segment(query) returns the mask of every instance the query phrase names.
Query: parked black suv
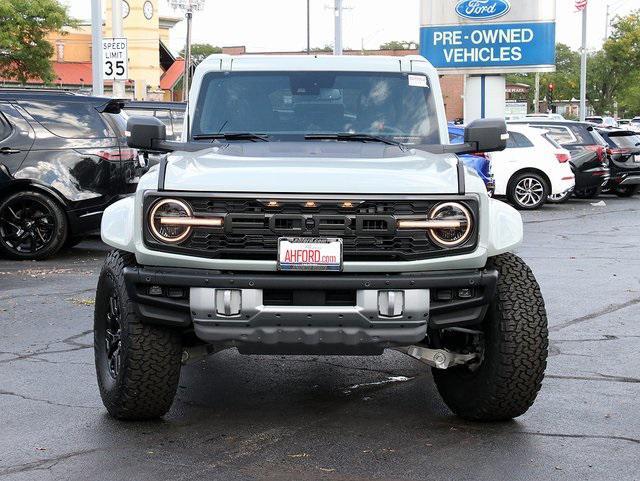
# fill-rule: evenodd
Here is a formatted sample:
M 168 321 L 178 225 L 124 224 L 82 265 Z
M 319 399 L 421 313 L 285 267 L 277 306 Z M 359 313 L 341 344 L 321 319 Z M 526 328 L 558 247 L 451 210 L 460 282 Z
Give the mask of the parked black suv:
M 547 130 L 550 137 L 564 148 L 570 151 L 571 155 L 570 163 L 575 175 L 576 186 L 573 194 L 579 198 L 596 198 L 608 184 L 610 176 L 608 145 L 592 124 L 572 121 L 560 121 L 545 119 L 527 119 L 510 122 L 516 124 L 526 124 L 530 126 Z
M 611 160 L 610 164 L 611 174 L 611 178 L 607 187 L 611 192 L 621 197 L 630 197 L 636 194 L 640 188 L 640 134 L 633 131 L 617 129 L 597 129 L 601 136 L 606 140 L 609 145 L 608 150 Z
M 0 89 L 0 256 L 22 259 L 42 259 L 55 254 L 61 247 L 75 245 L 87 234 L 98 229 L 104 209 L 119 198 L 135 191 L 137 178 L 141 174 L 136 151 L 127 147 L 125 137 L 126 120 L 120 113 L 123 103 L 113 99 L 75 95 L 63 91 Z

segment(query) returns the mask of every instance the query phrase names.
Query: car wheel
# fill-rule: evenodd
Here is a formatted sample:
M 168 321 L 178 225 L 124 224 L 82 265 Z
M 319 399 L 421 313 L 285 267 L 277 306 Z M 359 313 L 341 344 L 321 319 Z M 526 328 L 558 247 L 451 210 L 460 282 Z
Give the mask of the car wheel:
M 107 257 L 100 273 L 96 295 L 94 322 L 94 351 L 98 385 L 103 403 L 113 417 L 124 420 L 141 420 L 162 417 L 171 407 L 178 385 L 181 363 L 182 346 L 180 334 L 172 329 L 142 324 L 135 313 L 134 303 L 128 296 L 124 280 L 124 267 L 135 265 L 135 257 L 131 254 L 113 250 Z
M 61 206 L 49 196 L 36 191 L 29 190 L 13 193 L 0 202 L 0 253 L 12 259 L 37 260 L 44 259 L 53 255 L 61 249 L 67 239 L 68 225 L 67 218 Z
M 555 204 L 561 204 L 567 202 L 570 198 L 572 194 L 572 191 L 569 191 L 562 194 L 550 194 L 547 198 L 547 202 Z
M 596 198 L 600 195 L 601 189 L 596 187 L 592 188 L 588 188 L 576 190 L 574 193 L 575 197 L 581 199 L 591 199 Z
M 518 256 L 508 253 L 489 259 L 488 266 L 498 269 L 499 275 L 496 292 L 474 343 L 479 355 L 478 363 L 458 366 L 444 370 L 432 369 L 435 383 L 444 401 L 453 412 L 463 418 L 476 421 L 491 421 L 508 420 L 524 414 L 536 399 L 545 372 L 548 346 L 548 332 L 546 310 L 539 286 L 530 268 Z M 447 347 L 447 339 L 443 338 L 443 346 Z M 461 346 L 458 338 L 456 345 Z M 451 333 L 459 336 L 463 333 Z
M 524 173 L 517 176 L 511 183 L 508 195 L 509 200 L 514 204 L 516 208 L 523 210 L 532 210 L 540 208 L 546 202 L 549 192 L 546 182 L 541 176 L 535 173 Z
M 639 185 L 631 185 L 627 186 L 620 186 L 615 189 L 615 194 L 619 197 L 625 198 L 634 196 L 638 191 L 640 187 Z

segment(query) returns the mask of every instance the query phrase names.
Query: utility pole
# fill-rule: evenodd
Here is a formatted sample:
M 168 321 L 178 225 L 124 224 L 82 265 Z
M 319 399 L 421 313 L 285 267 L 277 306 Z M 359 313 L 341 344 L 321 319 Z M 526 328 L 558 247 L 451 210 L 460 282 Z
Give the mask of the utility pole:
M 609 27 L 610 21 L 610 9 L 611 5 L 607 2 L 606 11 L 606 16 L 604 41 L 605 41 L 605 43 L 608 38 Z
M 112 38 L 122 38 L 123 36 L 122 0 L 112 0 Z M 113 80 L 113 88 L 112 97 L 120 99 L 124 98 L 126 94 L 125 89 L 125 80 Z
M 93 95 L 98 96 L 104 95 L 104 87 L 102 63 L 102 9 L 101 0 L 91 0 L 92 30 L 92 89 Z
M 311 51 L 310 36 L 310 0 L 307 0 L 307 51 L 307 55 L 310 55 Z
M 191 38 L 192 18 L 193 14 L 191 8 L 188 8 L 186 12 L 186 18 L 187 22 L 186 35 L 185 58 L 185 67 L 183 79 L 183 101 L 188 101 L 189 90 L 190 86 L 190 81 L 191 49 Z
M 586 99 L 587 77 L 587 15 L 588 7 L 586 4 L 582 12 L 582 36 L 581 59 L 580 88 L 580 121 L 585 121 L 586 115 Z
M 540 93 L 540 73 L 536 71 L 535 78 L 535 86 L 534 107 L 534 113 L 539 113 Z
M 334 55 L 342 55 L 343 51 L 342 46 L 342 19 L 343 9 L 342 0 L 335 0 L 335 5 L 334 9 L 335 17 L 335 32 L 334 51 Z

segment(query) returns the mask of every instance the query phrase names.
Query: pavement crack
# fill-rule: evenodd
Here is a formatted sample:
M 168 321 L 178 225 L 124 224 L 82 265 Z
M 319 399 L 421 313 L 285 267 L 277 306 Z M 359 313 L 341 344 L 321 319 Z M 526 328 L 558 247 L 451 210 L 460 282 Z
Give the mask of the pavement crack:
M 574 380 L 591 381 L 610 382 L 633 383 L 640 383 L 640 379 L 636 378 L 622 376 L 608 375 L 596 373 L 597 376 L 577 376 L 561 375 L 549 374 L 545 375 L 545 378 L 557 379 Z
M 640 304 L 640 297 L 622 303 L 616 304 L 612 304 L 602 309 L 600 309 L 589 314 L 560 323 L 549 328 L 549 331 L 554 332 L 559 331 L 568 327 L 590 320 L 633 306 Z
M 546 437 L 564 438 L 585 439 L 598 439 L 613 440 L 629 442 L 636 444 L 640 444 L 640 439 L 633 438 L 624 436 L 608 435 L 599 435 L 577 434 L 549 433 L 526 431 L 518 431 L 514 434 L 522 434 Z
M 0 390 L 0 396 L 11 396 L 20 398 L 26 400 L 38 402 L 42 402 L 47 404 L 62 407 L 79 408 L 86 409 L 98 409 L 98 407 L 81 405 L 75 405 L 57 402 L 45 399 L 32 397 L 25 395 L 9 391 Z
M 71 458 L 88 454 L 98 451 L 98 449 L 90 449 L 88 450 L 76 451 L 64 454 L 58 456 L 16 465 L 3 467 L 0 467 L 0 477 L 2 477 L 24 472 L 40 470 L 50 470 L 60 462 Z
M 89 292 L 95 292 L 96 290 L 95 288 L 91 288 L 78 291 L 70 292 L 62 291 L 64 292 L 50 292 L 39 294 L 23 294 L 12 296 L 0 297 L 0 301 L 10 300 L 24 298 L 48 297 L 59 296 L 69 296 L 83 294 Z

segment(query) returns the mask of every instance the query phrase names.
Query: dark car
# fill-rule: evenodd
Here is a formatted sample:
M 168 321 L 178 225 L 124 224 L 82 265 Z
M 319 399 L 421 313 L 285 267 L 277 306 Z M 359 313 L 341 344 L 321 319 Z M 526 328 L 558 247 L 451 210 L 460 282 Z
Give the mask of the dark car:
M 166 102 L 144 101 L 126 101 L 124 107 L 126 114 L 130 116 L 153 116 L 159 119 L 165 124 L 167 131 L 167 140 L 177 140 L 181 138 L 186 107 L 186 103 L 182 102 Z
M 640 134 L 629 130 L 607 129 L 598 129 L 599 134 L 608 142 L 608 151 L 611 160 L 610 164 L 611 176 L 608 186 L 607 186 L 610 191 L 621 197 L 630 197 L 636 194 L 640 188 Z
M 608 146 L 607 142 L 597 131 L 594 125 L 585 122 L 527 119 L 509 122 L 515 124 L 523 124 L 547 130 L 550 138 L 554 140 L 571 153 L 570 163 L 576 178 L 576 183 L 574 195 L 579 198 L 596 198 L 608 184 L 610 177 Z
M 495 182 L 491 170 L 491 162 L 485 154 L 479 153 L 475 154 L 467 154 L 459 155 L 459 158 L 468 166 L 474 169 L 483 180 L 489 194 L 492 195 L 495 190 Z M 448 130 L 451 144 L 459 144 L 464 142 L 464 128 L 455 124 L 449 123 Z
M 126 120 L 120 114 L 122 102 L 108 98 L 80 96 L 62 91 L 0 89 L 0 256 L 22 259 L 41 259 L 51 256 L 63 247 L 76 244 L 86 235 L 98 230 L 104 209 L 114 201 L 135 191 L 137 178 L 141 174 L 136 151 L 127 147 L 124 134 Z

